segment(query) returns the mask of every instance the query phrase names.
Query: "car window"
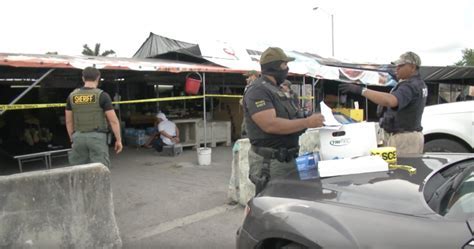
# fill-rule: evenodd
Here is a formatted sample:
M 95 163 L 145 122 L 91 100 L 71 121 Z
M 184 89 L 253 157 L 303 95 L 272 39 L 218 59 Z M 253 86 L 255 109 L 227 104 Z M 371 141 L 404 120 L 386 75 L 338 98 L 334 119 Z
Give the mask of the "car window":
M 455 219 L 465 219 L 474 215 L 474 162 L 473 157 L 468 159 L 455 162 L 436 173 L 427 181 L 423 190 L 425 199 L 431 209 L 441 215 L 451 217 Z
M 464 178 L 458 189 L 450 196 L 448 203 L 446 207 L 446 210 L 442 210 L 446 217 L 469 217 L 474 215 L 474 171 L 470 171 L 470 174 Z

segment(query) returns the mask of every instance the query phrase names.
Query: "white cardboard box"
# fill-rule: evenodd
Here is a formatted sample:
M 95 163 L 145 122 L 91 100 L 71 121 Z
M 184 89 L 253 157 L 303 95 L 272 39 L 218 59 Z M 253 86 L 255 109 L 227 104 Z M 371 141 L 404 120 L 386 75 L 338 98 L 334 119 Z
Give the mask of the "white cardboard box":
M 384 161 L 381 157 L 377 156 L 364 156 L 353 159 L 344 159 L 332 160 L 320 161 L 318 164 L 318 171 L 320 177 L 326 177 L 340 175 L 358 174 L 362 173 L 375 172 L 388 171 L 388 163 Z
M 328 160 L 364 156 L 370 155 L 370 150 L 376 148 L 377 148 L 376 131 L 374 122 L 363 122 L 359 123 L 354 123 L 343 125 L 338 129 L 321 127 L 320 132 L 320 152 L 321 160 Z

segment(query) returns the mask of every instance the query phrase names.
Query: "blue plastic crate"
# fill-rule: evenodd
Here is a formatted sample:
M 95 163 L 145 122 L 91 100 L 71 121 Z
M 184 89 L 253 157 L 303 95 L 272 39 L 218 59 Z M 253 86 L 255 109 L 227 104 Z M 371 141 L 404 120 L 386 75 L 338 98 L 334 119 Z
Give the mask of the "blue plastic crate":
M 146 135 L 152 135 L 157 132 L 157 129 L 154 127 L 147 127 L 145 130 Z
M 136 129 L 134 128 L 125 128 L 124 131 L 125 135 L 134 135 L 132 134 L 136 133 Z
M 126 144 L 129 146 L 139 147 L 143 145 L 148 141 L 149 137 L 150 136 L 142 135 L 138 136 L 134 135 L 125 135 L 124 139 L 125 139 Z

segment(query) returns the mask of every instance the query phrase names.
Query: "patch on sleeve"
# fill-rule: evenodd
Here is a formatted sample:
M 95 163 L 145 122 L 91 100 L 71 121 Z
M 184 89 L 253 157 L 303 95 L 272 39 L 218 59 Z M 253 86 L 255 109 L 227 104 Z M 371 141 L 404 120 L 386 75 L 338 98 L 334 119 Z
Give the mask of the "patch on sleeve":
M 260 101 L 256 101 L 255 104 L 257 108 L 258 108 L 262 107 L 266 105 L 265 100 L 258 100 Z
M 96 103 L 96 95 L 92 94 L 89 94 L 85 95 L 74 95 L 72 99 L 74 104 L 87 104 Z

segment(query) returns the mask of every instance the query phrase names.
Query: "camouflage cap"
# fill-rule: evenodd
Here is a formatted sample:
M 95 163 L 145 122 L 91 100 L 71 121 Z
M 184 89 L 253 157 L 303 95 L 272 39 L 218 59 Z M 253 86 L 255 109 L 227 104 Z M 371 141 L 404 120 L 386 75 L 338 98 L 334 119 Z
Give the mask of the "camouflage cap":
M 247 77 L 254 75 L 258 77 L 259 75 L 259 73 L 255 70 L 251 70 L 246 72 L 243 74 L 246 78 Z
M 409 64 L 413 64 L 417 66 L 420 66 L 421 64 L 421 60 L 419 56 L 413 52 L 407 52 L 401 55 L 400 56 L 398 60 L 391 62 L 391 64 L 398 66 L 398 65 Z
M 276 61 L 287 61 L 285 62 L 293 61 L 296 59 L 292 57 L 288 57 L 281 48 L 275 47 L 269 47 L 263 52 L 260 58 L 260 65 L 265 64 Z
M 281 85 L 285 85 L 289 87 L 292 85 L 292 82 L 288 80 L 284 80 L 282 84 L 281 82 Z

